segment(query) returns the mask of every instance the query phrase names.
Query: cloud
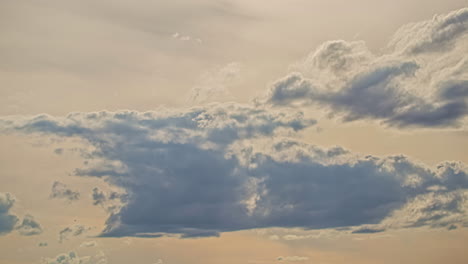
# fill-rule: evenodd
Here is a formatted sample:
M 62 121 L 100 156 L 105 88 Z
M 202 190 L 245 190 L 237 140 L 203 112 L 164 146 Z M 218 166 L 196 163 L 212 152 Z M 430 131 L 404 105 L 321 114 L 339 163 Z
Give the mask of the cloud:
M 46 258 L 42 259 L 41 263 L 44 264 L 108 264 L 106 255 L 102 252 L 98 252 L 95 256 L 91 256 L 79 257 L 76 253 L 72 251 L 72 252 L 60 254 L 54 258 Z
M 423 227 L 448 227 L 452 225 L 468 225 L 467 208 L 468 169 L 463 163 L 445 162 L 433 169 L 401 155 L 382 157 L 356 155 L 340 147 L 326 149 L 287 137 L 316 123 L 299 113 L 285 113 L 266 108 L 232 104 L 216 104 L 185 110 L 162 110 L 155 112 L 122 111 L 118 112 L 74 113 L 64 118 L 45 116 L 4 119 L 0 121 L 5 132 L 39 133 L 43 135 L 80 138 L 93 146 L 93 151 L 83 155 L 89 162 L 74 172 L 76 176 L 101 178 L 113 187 L 124 190 L 127 197 L 122 207 L 110 213 L 101 236 L 121 237 L 126 236 L 155 237 L 166 235 L 178 235 L 185 237 L 217 236 L 222 232 L 273 227 L 315 229 L 363 227 L 381 229 Z M 70 227 L 61 231 L 61 241 L 74 232 Z
M 158 259 L 152 264 L 163 264 L 164 263 L 162 259 Z
M 22 223 L 18 226 L 16 228 L 21 235 L 28 236 L 40 234 L 43 232 L 41 225 L 35 220 L 33 216 L 29 215 L 26 215 L 23 219 Z
M 279 261 L 286 261 L 291 262 L 302 261 L 306 261 L 310 259 L 308 257 L 296 256 L 281 256 L 276 259 Z
M 183 35 L 177 32 L 173 34 L 172 33 L 172 38 L 182 41 L 187 42 L 193 42 L 199 44 L 201 44 L 203 42 L 202 39 L 198 38 L 195 38 L 189 35 Z
M 91 228 L 86 228 L 85 226 L 81 225 L 74 225 L 76 226 L 68 227 L 67 227 L 63 229 L 59 232 L 59 242 L 61 243 L 65 240 L 67 240 L 71 238 L 72 237 L 80 236 L 81 235 L 90 229 Z
M 360 120 L 376 120 L 387 126 L 398 127 L 457 128 L 466 128 L 468 112 L 468 61 L 465 55 L 468 51 L 468 9 L 466 8 L 444 15 L 437 16 L 432 20 L 405 26 L 395 34 L 384 53 L 377 55 L 370 52 L 362 41 L 347 42 L 342 40 L 326 42 L 302 62 L 294 65 L 293 69 L 297 71 L 275 82 L 267 93 L 264 102 L 279 106 L 291 106 L 304 105 L 325 109 L 331 117 L 338 117 L 345 122 Z
M 15 200 L 13 196 L 9 193 L 4 193 L 0 192 L 0 235 L 4 235 L 14 230 L 18 231 L 20 235 L 27 236 L 36 235 L 42 233 L 42 228 L 39 223 L 35 221 L 33 216 L 27 214 L 23 219 L 21 223 L 18 217 L 10 213 L 10 209 L 14 206 Z
M 94 188 L 93 189 L 92 197 L 93 201 L 93 205 L 102 205 L 107 199 L 105 194 L 103 193 L 105 192 L 100 191 L 99 188 L 96 187 Z
M 95 241 L 86 241 L 88 242 L 84 242 L 79 246 L 82 247 L 95 247 L 97 246 L 97 242 Z
M 93 205 L 99 205 L 107 209 L 108 211 L 112 211 L 120 208 L 122 204 L 126 203 L 128 199 L 128 195 L 114 191 L 106 192 L 101 190 L 97 187 L 94 187 L 92 193 Z
M 232 62 L 226 65 L 207 72 L 201 76 L 198 84 L 191 89 L 189 96 L 189 103 L 204 103 L 216 101 L 224 101 L 227 99 L 232 99 L 232 96 L 229 90 L 229 88 L 240 81 L 240 73 L 241 67 L 240 63 Z
M 48 243 L 46 242 L 41 242 L 37 245 L 40 247 L 47 247 L 48 245 Z
M 362 228 L 357 229 L 353 231 L 352 232 L 352 233 L 359 234 L 360 234 L 377 233 L 385 231 L 384 229 L 378 229 L 362 227 Z
M 8 233 L 12 231 L 19 220 L 18 217 L 9 213 L 10 208 L 14 205 L 15 201 L 13 197 L 10 193 L 1 193 L 0 191 L 0 235 L 2 235 Z
M 390 46 L 397 50 L 401 51 L 408 54 L 415 54 L 435 52 L 443 52 L 454 47 L 457 41 L 466 37 L 468 22 L 468 8 L 462 8 L 464 9 L 457 10 L 445 15 L 437 15 L 431 20 L 409 24 L 399 29 L 393 37 L 390 43 Z
M 79 200 L 80 196 L 80 193 L 67 188 L 67 185 L 57 181 L 55 181 L 52 186 L 50 197 L 53 198 L 61 199 L 65 199 L 70 202 L 74 201 Z

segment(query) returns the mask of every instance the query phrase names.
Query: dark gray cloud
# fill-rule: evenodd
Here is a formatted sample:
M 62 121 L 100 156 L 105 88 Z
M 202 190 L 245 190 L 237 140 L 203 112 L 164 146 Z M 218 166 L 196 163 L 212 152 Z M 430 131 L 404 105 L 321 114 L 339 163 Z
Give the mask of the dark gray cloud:
M 111 212 L 101 236 L 127 236 L 155 237 L 170 234 L 178 234 L 182 237 L 216 236 L 223 232 L 247 229 L 275 227 L 317 229 L 362 226 L 369 228 L 392 228 L 428 226 L 441 227 L 467 223 L 466 196 L 468 185 L 468 171 L 465 165 L 454 162 L 443 163 L 437 168 L 429 168 L 402 156 L 377 157 L 369 156 L 363 157 L 357 156 L 339 147 L 325 149 L 278 136 L 282 130 L 298 131 L 315 123 L 298 114 L 286 114 L 260 108 L 232 105 L 215 105 L 205 108 L 168 112 L 125 112 L 75 113 L 61 119 L 47 116 L 1 121 L 7 131 L 17 131 L 55 136 L 80 137 L 93 146 L 94 150 L 84 156 L 89 163 L 75 172 L 77 176 L 102 178 L 112 186 L 125 191 L 127 197 L 122 207 Z M 72 229 L 62 229 L 64 234 L 73 234 Z M 97 200 L 101 200 L 101 191 L 96 190 Z
M 33 216 L 29 215 L 26 215 L 23 219 L 22 223 L 18 226 L 16 228 L 21 235 L 28 236 L 34 235 L 41 234 L 43 230 L 40 224 L 35 220 Z
M 13 197 L 10 193 L 1 193 L 0 191 L 0 235 L 2 235 L 8 233 L 12 231 L 19 220 L 18 217 L 9 213 L 10 208 L 13 206 L 15 201 Z
M 74 201 L 79 200 L 80 196 L 80 193 L 76 191 L 70 190 L 72 189 L 67 188 L 67 185 L 57 181 L 55 181 L 52 186 L 50 197 L 53 198 L 61 199 L 65 199 L 70 202 Z
M 467 126 L 468 108 L 468 62 L 465 55 L 468 51 L 468 9 L 465 8 L 443 16 L 438 16 L 432 20 L 406 26 L 396 33 L 386 53 L 379 55 L 373 55 L 362 42 L 333 41 L 324 43 L 303 62 L 295 66 L 298 73 L 292 73 L 273 84 L 266 97 L 266 102 L 276 106 L 309 105 L 325 109 L 332 116 L 337 116 L 345 122 L 357 120 L 378 120 L 389 126 L 405 127 L 455 128 Z

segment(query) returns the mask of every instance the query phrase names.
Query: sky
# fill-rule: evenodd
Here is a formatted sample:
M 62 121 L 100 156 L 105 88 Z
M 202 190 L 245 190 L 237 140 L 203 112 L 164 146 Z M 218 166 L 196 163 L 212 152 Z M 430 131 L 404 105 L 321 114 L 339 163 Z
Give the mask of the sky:
M 159 1 L 151 0 L 84 0 L 0 1 L 0 264 L 203 264 L 234 263 L 405 264 L 468 263 L 468 1 L 464 0 L 357 0 L 353 1 L 325 0 L 212 0 Z

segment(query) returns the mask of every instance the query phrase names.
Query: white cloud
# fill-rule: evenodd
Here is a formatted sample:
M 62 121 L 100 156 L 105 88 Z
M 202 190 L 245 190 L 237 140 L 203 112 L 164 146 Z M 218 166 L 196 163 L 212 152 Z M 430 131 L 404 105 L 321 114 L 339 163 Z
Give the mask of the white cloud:
M 233 62 L 226 65 L 207 72 L 200 77 L 199 83 L 192 88 L 189 95 L 189 102 L 193 104 L 202 103 L 212 102 L 217 101 L 225 101 L 233 98 L 229 90 L 230 87 L 240 81 L 240 77 L 241 63 Z
M 152 264 L 163 264 L 164 263 L 162 259 L 158 259 Z
M 277 81 L 271 88 L 266 97 L 266 101 L 277 106 L 307 105 L 326 110 L 330 116 L 336 116 L 345 122 L 357 120 L 376 120 L 388 126 L 404 127 L 457 128 L 466 129 L 468 113 L 468 59 L 463 55 L 468 53 L 468 9 L 465 8 L 445 15 L 436 16 L 431 20 L 405 26 L 397 32 L 383 54 L 372 54 L 362 41 L 331 41 L 325 43 L 302 62 L 292 67 L 300 73 L 293 73 Z
M 192 42 L 199 44 L 201 44 L 203 41 L 199 38 L 193 37 L 189 35 L 183 35 L 177 32 L 173 34 L 172 33 L 172 38 L 176 39 L 180 41 L 189 42 L 189 41 Z
M 95 241 L 86 241 L 82 243 L 81 243 L 80 247 L 95 247 L 97 246 L 97 242 Z

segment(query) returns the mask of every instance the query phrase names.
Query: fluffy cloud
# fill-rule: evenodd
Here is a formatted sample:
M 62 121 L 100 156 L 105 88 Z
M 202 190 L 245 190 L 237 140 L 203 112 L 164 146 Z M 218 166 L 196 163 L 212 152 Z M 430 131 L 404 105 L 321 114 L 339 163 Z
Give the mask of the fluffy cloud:
M 96 187 L 94 188 L 93 189 L 92 197 L 93 201 L 93 205 L 102 205 L 107 199 L 105 194 L 103 193 L 105 192 L 100 191 L 99 188 Z
M 123 203 L 126 203 L 128 197 L 124 194 L 115 191 L 107 192 L 101 190 L 97 187 L 95 187 L 92 191 L 92 195 L 93 205 L 99 205 L 104 207 L 107 206 L 107 209 L 112 210 L 118 207 Z
M 35 220 L 33 216 L 29 215 L 26 215 L 23 219 L 22 223 L 17 227 L 18 232 L 22 235 L 27 236 L 36 235 L 42 233 L 42 228 L 40 224 Z
M 78 200 L 80 196 L 80 193 L 67 188 L 67 185 L 57 181 L 55 181 L 52 186 L 52 188 L 50 196 L 52 198 L 64 199 L 70 202 L 73 201 Z
M 437 168 L 430 168 L 399 155 L 386 157 L 360 156 L 338 147 L 327 149 L 282 137 L 315 124 L 300 114 L 282 113 L 270 109 L 230 104 L 217 104 L 181 111 L 75 113 L 61 119 L 44 115 L 30 118 L 11 118 L 0 121 L 4 131 L 17 131 L 55 136 L 80 138 L 93 146 L 93 150 L 83 156 L 88 160 L 85 166 L 74 171 L 77 176 L 102 178 L 111 185 L 125 191 L 127 197 L 123 206 L 109 215 L 102 236 L 159 236 L 167 234 L 176 234 L 186 237 L 215 236 L 222 232 L 259 228 L 277 227 L 315 229 L 348 227 L 371 228 L 406 228 L 423 226 L 438 227 L 449 227 L 453 225 L 467 225 L 467 207 L 468 170 L 465 165 L 454 162 L 441 163 Z
M 9 213 L 10 208 L 14 205 L 15 200 L 14 199 L 10 193 L 1 193 L 0 191 L 0 235 L 8 233 L 12 231 L 19 220 L 18 221 L 18 217 Z
M 0 235 L 6 234 L 16 229 L 20 235 L 28 236 L 35 235 L 42 233 L 42 228 L 39 223 L 35 221 L 34 217 L 30 215 L 26 215 L 21 223 L 19 223 L 19 218 L 9 212 L 13 206 L 15 202 L 14 197 L 9 193 L 0 193 Z
M 363 42 L 332 41 L 325 43 L 301 63 L 294 66 L 297 71 L 277 81 L 271 88 L 266 97 L 266 102 L 277 106 L 308 105 L 325 108 L 331 116 L 338 116 L 345 122 L 357 120 L 377 120 L 388 126 L 407 127 L 457 128 L 466 126 L 468 113 L 468 61 L 465 55 L 468 51 L 468 9 L 465 8 L 445 15 L 440 15 L 431 20 L 404 26 L 393 37 L 384 53 L 377 55 L 369 51 Z
M 107 264 L 107 258 L 103 252 L 100 252 L 94 256 L 90 256 L 80 257 L 74 252 L 72 250 L 72 252 L 61 254 L 57 256 L 54 258 L 46 258 L 41 261 L 42 264 Z
M 68 240 L 70 237 L 74 237 L 82 235 L 84 233 L 90 229 L 91 228 L 86 228 L 85 226 L 81 225 L 74 225 L 76 226 L 68 227 L 67 227 L 63 229 L 59 232 L 59 241 L 61 244 L 64 240 Z
M 86 241 L 88 242 L 84 242 L 79 246 L 82 247 L 95 247 L 97 246 L 97 242 L 95 241 Z

